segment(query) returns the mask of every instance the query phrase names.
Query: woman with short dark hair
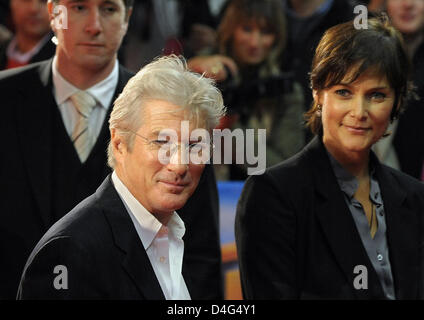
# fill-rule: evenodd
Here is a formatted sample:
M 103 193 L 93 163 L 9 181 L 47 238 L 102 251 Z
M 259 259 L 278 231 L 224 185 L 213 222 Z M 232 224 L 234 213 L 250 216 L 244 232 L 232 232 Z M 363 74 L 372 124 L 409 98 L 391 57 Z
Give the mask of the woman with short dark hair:
M 244 297 L 251 299 L 423 299 L 422 258 L 421 249 L 423 241 L 424 186 L 418 181 L 400 172 L 380 164 L 370 147 L 387 134 L 387 126 L 398 114 L 410 92 L 408 77 L 409 61 L 404 49 L 401 35 L 389 23 L 385 17 L 369 19 L 367 29 L 355 29 L 353 22 L 338 25 L 327 30 L 316 49 L 311 75 L 314 103 L 306 115 L 307 123 L 316 136 L 299 154 L 267 170 L 263 176 L 253 176 L 248 179 L 239 202 L 236 219 L 236 238 Z

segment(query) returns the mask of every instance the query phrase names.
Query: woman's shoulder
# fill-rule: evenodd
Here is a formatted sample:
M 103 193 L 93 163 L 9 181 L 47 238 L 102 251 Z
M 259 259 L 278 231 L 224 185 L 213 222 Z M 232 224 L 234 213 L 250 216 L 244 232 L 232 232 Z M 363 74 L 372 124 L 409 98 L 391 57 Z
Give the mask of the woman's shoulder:
M 281 189 L 287 190 L 288 187 L 293 190 L 301 186 L 309 183 L 311 178 L 309 167 L 303 150 L 293 156 L 277 164 L 266 169 L 264 173 L 260 175 L 253 175 L 248 178 L 250 183 L 265 184 Z
M 396 180 L 399 188 L 407 192 L 411 192 L 420 194 L 424 199 L 424 183 L 409 175 L 398 170 L 392 168 L 388 166 L 382 164 L 382 169 L 393 178 Z

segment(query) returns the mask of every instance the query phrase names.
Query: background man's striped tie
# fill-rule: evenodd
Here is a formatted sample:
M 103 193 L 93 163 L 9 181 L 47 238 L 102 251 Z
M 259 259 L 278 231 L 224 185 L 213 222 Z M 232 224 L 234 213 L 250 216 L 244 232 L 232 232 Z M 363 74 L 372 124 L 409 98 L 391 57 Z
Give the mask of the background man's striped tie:
M 95 142 L 92 136 L 90 136 L 88 128 L 88 123 L 90 115 L 96 105 L 96 100 L 88 93 L 84 91 L 79 91 L 70 97 L 78 113 L 79 117 L 78 121 L 75 127 L 71 137 L 72 141 L 82 163 L 86 161 Z

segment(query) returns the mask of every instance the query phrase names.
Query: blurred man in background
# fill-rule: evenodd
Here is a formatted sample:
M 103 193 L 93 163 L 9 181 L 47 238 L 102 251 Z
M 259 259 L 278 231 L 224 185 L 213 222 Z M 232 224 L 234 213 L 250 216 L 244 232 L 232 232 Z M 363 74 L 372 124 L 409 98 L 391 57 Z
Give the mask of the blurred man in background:
M 49 16 L 47 10 L 47 0 L 10 0 L 10 12 L 12 25 L 14 33 L 14 37 L 0 46 L 0 69 L 8 69 L 26 65 L 27 64 L 44 60 L 53 56 L 55 51 L 55 45 L 51 42 L 52 34 L 50 28 Z

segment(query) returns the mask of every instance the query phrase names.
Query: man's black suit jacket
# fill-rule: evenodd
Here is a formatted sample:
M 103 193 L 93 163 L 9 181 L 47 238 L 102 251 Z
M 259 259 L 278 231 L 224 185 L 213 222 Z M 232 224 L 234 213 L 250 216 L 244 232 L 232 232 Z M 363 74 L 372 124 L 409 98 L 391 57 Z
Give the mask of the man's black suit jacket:
M 328 156 L 320 139 L 317 137 L 298 154 L 284 162 L 267 170 L 263 175 L 250 177 L 247 181 L 239 201 L 235 224 L 236 240 L 244 297 L 250 299 L 385 299 L 376 273 L 367 255 L 354 221 L 332 169 Z M 424 185 L 407 175 L 380 164 L 372 153 L 376 163 L 376 174 L 381 190 L 387 225 L 387 239 L 396 295 L 396 299 L 412 299 L 423 298 L 423 264 L 422 257 L 423 241 Z M 360 265 L 365 266 L 368 272 L 368 289 L 357 290 L 354 286 L 354 279 L 363 272 L 354 272 L 355 267 Z
M 136 299 L 152 299 L 156 300 L 165 299 L 148 257 L 128 212 L 113 185 L 110 174 L 95 193 L 86 199 L 51 227 L 39 242 L 30 256 L 26 265 L 19 288 L 18 299 Z M 197 271 L 190 268 L 190 264 L 183 263 L 182 272 L 192 299 L 197 299 L 196 293 L 201 291 L 193 288 L 198 284 L 191 277 Z M 56 266 L 66 266 L 66 271 L 54 272 Z
M 53 111 L 57 107 L 52 91 L 51 59 L 46 61 L 20 68 L 0 72 L 0 96 L 2 100 L 2 115 L 0 125 L 4 133 L 3 151 L 0 160 L 0 195 L 0 299 L 14 299 L 25 262 L 36 244 L 51 225 L 68 212 L 51 212 L 51 199 L 53 191 L 51 185 L 51 145 L 52 133 L 49 124 Z M 221 299 L 223 292 L 222 288 L 218 220 L 218 198 L 215 177 L 211 166 L 207 166 L 197 189 L 184 208 L 178 211 L 186 225 L 187 231 L 184 238 L 186 244 L 185 257 L 192 265 L 197 266 L 196 281 L 203 284 L 201 291 L 196 293 L 197 297 Z M 110 136 L 107 121 L 112 108 L 110 107 L 96 144 L 90 156 L 99 152 L 101 160 L 98 164 L 99 168 L 93 180 L 97 181 L 90 191 L 75 202 L 74 206 L 94 192 L 110 172 L 106 162 L 106 151 Z M 133 74 L 120 66 L 118 83 L 113 100 L 117 97 Z

